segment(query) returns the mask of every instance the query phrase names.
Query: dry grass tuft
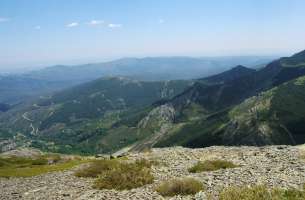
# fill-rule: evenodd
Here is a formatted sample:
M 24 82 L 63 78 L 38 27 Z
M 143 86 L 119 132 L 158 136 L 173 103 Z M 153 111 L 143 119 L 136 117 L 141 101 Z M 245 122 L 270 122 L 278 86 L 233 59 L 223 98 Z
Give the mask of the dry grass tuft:
M 305 150 L 304 150 L 300 152 L 300 158 L 303 160 L 305 160 Z
M 119 190 L 130 189 L 140 187 L 144 185 L 153 183 L 154 178 L 151 173 L 151 167 L 153 163 L 145 159 L 141 159 L 134 162 L 129 162 L 117 160 L 102 160 L 96 161 L 90 164 L 89 167 L 80 170 L 75 173 L 76 176 L 83 177 L 92 177 L 97 178 L 94 184 L 94 188 L 101 189 L 114 189 Z
M 220 193 L 219 199 L 222 200 L 275 200 L 304 200 L 305 198 L 305 190 L 301 191 L 296 189 L 290 189 L 286 190 L 282 189 L 268 189 L 266 186 L 262 185 L 257 185 L 259 186 L 247 187 L 233 187 L 227 188 Z
M 101 189 L 111 189 L 122 190 L 135 188 L 140 187 L 144 185 L 153 183 L 154 178 L 151 173 L 150 168 L 148 168 L 144 166 L 139 165 L 136 163 L 121 163 L 121 164 L 118 168 L 111 170 L 107 171 L 103 174 L 95 181 L 94 188 Z
M 79 170 L 75 172 L 75 176 L 80 177 L 88 177 L 97 178 L 98 176 L 106 171 L 109 171 L 118 167 L 119 166 L 119 162 L 116 160 L 96 160 L 89 164 L 89 166 L 85 168 Z
M 196 173 L 206 171 L 213 171 L 221 169 L 234 168 L 239 166 L 229 161 L 219 160 L 206 160 L 208 161 L 200 162 L 199 162 L 192 167 L 187 170 L 192 173 Z
M 163 196 L 167 196 L 184 195 L 190 195 L 195 194 L 204 189 L 202 183 L 193 178 L 184 178 L 182 179 L 175 179 L 163 182 L 156 188 L 156 191 Z

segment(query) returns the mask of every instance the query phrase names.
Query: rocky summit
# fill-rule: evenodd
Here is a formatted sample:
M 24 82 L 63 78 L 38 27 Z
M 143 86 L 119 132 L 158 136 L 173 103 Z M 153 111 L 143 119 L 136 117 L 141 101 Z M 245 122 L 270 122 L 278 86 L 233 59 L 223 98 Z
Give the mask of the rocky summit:
M 53 172 L 31 177 L 23 178 L 0 178 L 0 200 L 31 199 L 62 199 L 66 200 L 109 199 L 148 199 L 218 199 L 219 193 L 225 188 L 232 186 L 240 186 L 265 185 L 269 188 L 280 188 L 284 189 L 293 188 L 302 190 L 305 180 L 305 167 L 304 146 L 277 146 L 255 147 L 244 146 L 238 147 L 230 147 L 214 146 L 205 148 L 192 149 L 180 147 L 162 148 L 157 148 L 141 153 L 130 153 L 124 159 L 132 161 L 143 158 L 158 163 L 152 166 L 152 173 L 154 177 L 153 183 L 135 189 L 118 191 L 114 190 L 101 190 L 93 189 L 92 184 L 95 178 L 80 178 L 75 176 L 74 172 L 87 164 L 83 164 L 69 170 L 57 172 Z M 154 190 L 162 181 L 180 177 L 191 177 L 199 181 L 204 185 L 204 189 L 194 195 L 183 196 L 163 197 Z M 195 173 L 190 173 L 188 169 L 200 161 L 206 160 L 224 160 L 233 162 L 238 167 L 227 169 L 221 169 L 214 171 L 210 171 Z

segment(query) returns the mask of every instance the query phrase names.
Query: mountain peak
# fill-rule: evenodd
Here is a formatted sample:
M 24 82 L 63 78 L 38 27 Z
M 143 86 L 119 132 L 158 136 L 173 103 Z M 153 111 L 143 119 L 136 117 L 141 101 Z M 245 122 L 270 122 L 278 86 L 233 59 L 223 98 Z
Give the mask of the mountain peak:
M 282 66 L 287 67 L 304 67 L 305 65 L 305 50 L 304 50 L 300 52 L 293 55 L 294 56 L 288 57 L 287 57 L 280 59 Z
M 230 70 L 248 70 L 250 69 L 242 65 L 238 65 L 234 67 Z
M 202 79 L 199 80 L 202 80 L 210 82 L 224 82 L 233 80 L 241 77 L 244 76 L 248 75 L 256 71 L 256 70 L 248 68 L 242 65 L 236 65 L 238 66 L 234 67 L 231 69 L 219 74 Z
M 292 58 L 299 57 L 297 58 L 302 57 L 303 57 L 305 60 L 305 50 L 302 51 L 293 55 Z

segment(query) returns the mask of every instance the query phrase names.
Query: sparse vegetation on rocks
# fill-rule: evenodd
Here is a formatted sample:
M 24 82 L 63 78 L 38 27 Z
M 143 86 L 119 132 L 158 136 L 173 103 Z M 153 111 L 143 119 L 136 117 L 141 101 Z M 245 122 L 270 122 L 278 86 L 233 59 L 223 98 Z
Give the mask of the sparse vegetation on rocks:
M 304 160 L 305 160 L 305 145 L 301 145 L 303 146 L 299 146 L 300 152 L 300 158 Z
M 156 189 L 157 192 L 163 196 L 167 196 L 184 195 L 192 195 L 197 193 L 202 190 L 203 190 L 203 186 L 202 183 L 197 180 L 193 178 L 181 178 L 179 179 L 175 179 L 166 181 L 160 184 Z
M 218 200 L 221 194 L 223 195 L 234 186 L 239 194 L 244 186 L 263 185 L 268 192 L 275 190 L 280 190 L 281 198 L 274 196 L 274 200 L 297 200 L 304 199 L 301 192 L 305 181 L 305 169 L 304 160 L 299 156 L 302 150 L 297 146 L 281 146 L 251 147 L 253 146 L 232 147 L 226 147 L 218 146 L 195 149 L 184 148 L 180 147 L 164 148 L 153 148 L 150 152 L 140 153 L 131 152 L 125 157 L 112 159 L 111 162 L 117 163 L 118 167 L 101 172 L 87 173 L 85 178 L 75 176 L 75 173 L 86 169 L 94 163 L 99 162 L 107 163 L 106 166 L 114 166 L 107 160 L 102 161 L 89 160 L 89 162 L 71 169 L 54 171 L 51 173 L 44 173 L 37 176 L 24 178 L 20 177 L 0 178 L 0 198 L 7 200 L 30 199 L 63 199 L 67 200 L 108 199 L 126 200 L 127 199 L 154 199 L 158 200 L 165 199 L 179 200 L 204 199 Z M 184 195 L 180 194 L 170 197 L 164 197 L 155 190 L 165 182 L 185 177 L 191 177 L 203 184 L 204 188 L 195 194 Z M 209 160 L 221 160 L 230 161 L 239 167 L 233 169 L 219 170 L 202 173 L 191 173 L 187 170 L 199 161 L 203 162 L 202 158 Z M 58 162 L 54 164 L 33 166 L 37 172 L 37 168 L 62 166 L 66 162 L 66 155 L 59 155 L 63 158 Z M 254 199 L 251 196 L 246 200 Z M 74 162 L 82 162 L 82 160 L 77 160 Z M 231 197 L 227 192 L 225 196 Z M 91 159 L 86 157 L 80 159 Z M 162 164 L 155 163 L 156 160 Z M 130 167 L 125 168 L 126 165 Z
M 233 168 L 238 167 L 238 166 L 233 163 L 229 161 L 221 160 L 209 160 L 202 162 L 198 162 L 192 167 L 187 170 L 192 173 L 196 173 L 206 171 L 215 171 L 221 169 Z
M 270 189 L 267 187 L 263 185 L 256 185 L 258 186 L 246 187 L 232 187 L 224 189 L 220 194 L 219 200 L 272 200 L 304 200 L 305 198 L 305 191 L 294 189 L 280 189 L 276 188 Z

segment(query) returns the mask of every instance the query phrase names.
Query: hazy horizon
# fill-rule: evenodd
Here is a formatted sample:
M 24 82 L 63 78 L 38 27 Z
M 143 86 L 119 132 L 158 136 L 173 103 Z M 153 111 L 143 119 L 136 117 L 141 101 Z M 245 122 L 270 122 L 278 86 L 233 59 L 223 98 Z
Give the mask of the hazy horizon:
M 173 0 L 165 1 L 158 0 L 152 2 L 136 0 L 102 1 L 68 1 L 1 0 L 0 5 L 0 64 L 0 72 L 8 71 L 28 70 L 58 64 L 71 65 L 109 61 L 121 58 L 132 57 L 187 56 L 191 57 L 220 56 L 287 56 L 305 49 L 305 29 L 302 25 L 305 20 L 304 8 L 305 2 L 301 0 L 271 0 L 267 1 L 261 0 L 238 0 L 233 2 L 223 1 L 198 1 L 194 0 L 186 1 Z
M 211 60 L 235 58 L 249 58 L 265 59 L 269 58 L 270 59 L 276 59 L 282 57 L 291 56 L 289 55 L 237 55 L 229 56 L 231 55 L 215 56 L 194 56 L 173 55 L 169 56 L 154 56 L 132 57 L 123 57 L 103 59 L 92 59 L 76 60 L 78 59 L 72 60 L 64 60 L 56 62 L 53 61 L 48 63 L 49 62 L 37 64 L 33 64 L 24 65 L 26 64 L 16 65 L 13 67 L 7 66 L 9 67 L 1 67 L 0 65 L 0 75 L 3 74 L 20 74 L 43 69 L 50 67 L 61 66 L 68 66 L 72 67 L 77 66 L 91 64 L 97 64 L 110 62 L 114 62 L 119 60 L 128 59 L 135 59 L 158 58 L 184 58 L 199 59 L 206 60 L 210 59 Z M 233 67 L 235 66 L 230 66 Z

